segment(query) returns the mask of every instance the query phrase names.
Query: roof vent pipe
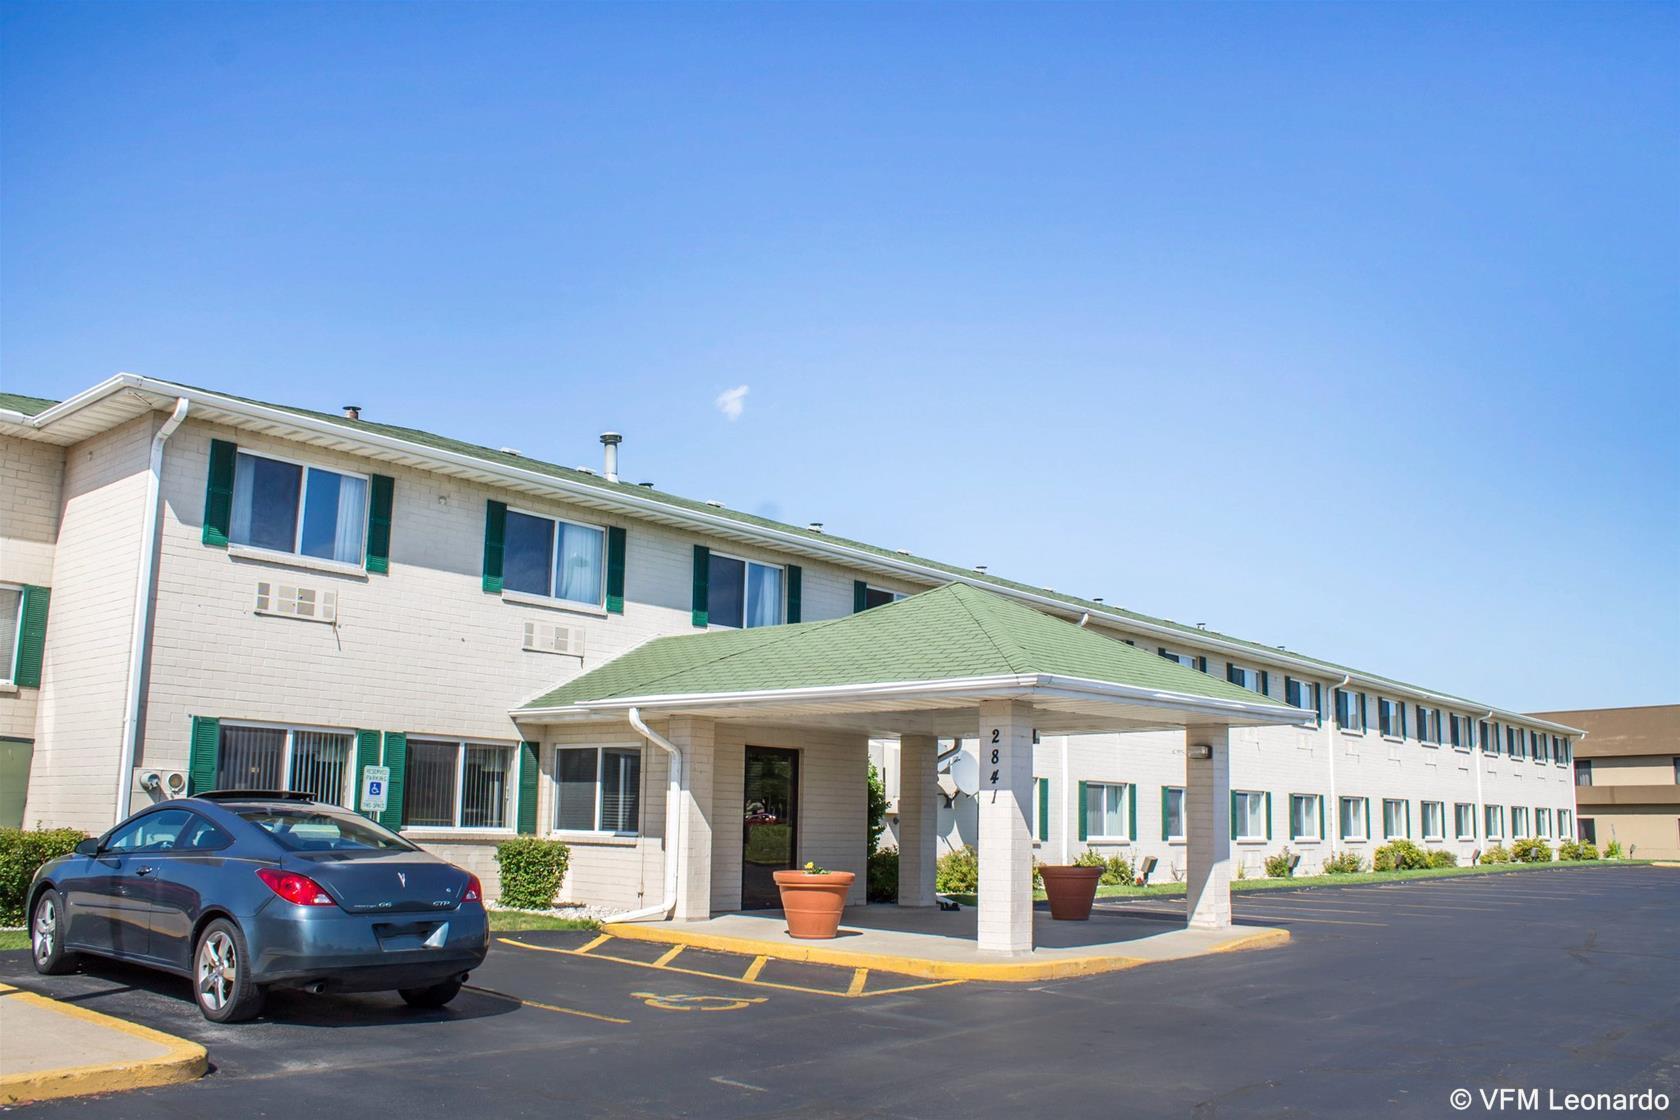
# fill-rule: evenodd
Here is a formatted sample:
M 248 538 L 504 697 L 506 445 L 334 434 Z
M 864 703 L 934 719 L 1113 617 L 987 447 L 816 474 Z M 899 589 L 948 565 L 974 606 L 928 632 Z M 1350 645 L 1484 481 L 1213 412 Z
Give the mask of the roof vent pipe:
M 343 417 L 353 420 L 360 421 L 360 416 L 361 406 L 353 404 L 347 404 L 342 406 Z
M 974 565 L 974 571 L 980 574 L 985 574 L 987 570 L 987 565 L 981 564 Z
M 817 533 L 821 533 L 824 531 L 822 522 L 818 521 L 814 521 L 809 523 L 808 529 L 812 532 Z
M 618 446 L 623 440 L 622 434 L 608 431 L 601 434 L 599 438 L 604 448 L 604 458 L 603 475 L 609 482 L 618 482 Z

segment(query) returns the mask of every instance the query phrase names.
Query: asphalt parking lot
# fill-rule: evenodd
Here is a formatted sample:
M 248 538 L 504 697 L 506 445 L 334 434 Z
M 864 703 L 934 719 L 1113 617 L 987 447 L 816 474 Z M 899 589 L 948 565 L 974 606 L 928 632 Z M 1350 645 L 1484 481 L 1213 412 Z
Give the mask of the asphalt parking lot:
M 181 982 L 124 966 L 96 964 L 71 977 L 37 978 L 23 953 L 0 954 L 0 979 L 196 1040 L 210 1050 L 212 1074 L 189 1085 L 31 1107 L 32 1114 L 123 1118 L 326 1115 L 349 1106 L 405 1116 L 767 1117 L 1306 1116 L 1450 1116 L 1450 1090 L 1510 1087 L 1577 1092 L 1659 1090 L 1680 1101 L 1680 870 L 1628 866 L 1237 895 L 1238 920 L 1291 928 L 1290 945 L 1037 985 L 929 982 L 569 933 L 504 934 L 464 995 L 443 1012 L 412 1012 L 393 996 L 277 996 L 257 1023 L 219 1028 L 200 1019 Z M 1101 903 L 1173 923 L 1181 903 L 1146 898 Z

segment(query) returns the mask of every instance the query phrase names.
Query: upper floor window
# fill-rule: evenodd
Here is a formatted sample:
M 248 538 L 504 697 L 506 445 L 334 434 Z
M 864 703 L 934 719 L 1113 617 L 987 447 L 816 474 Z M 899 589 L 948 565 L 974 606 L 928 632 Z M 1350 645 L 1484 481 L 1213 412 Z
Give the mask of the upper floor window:
M 1366 693 L 1338 689 L 1335 690 L 1336 718 L 1338 727 L 1348 732 L 1363 733 L 1367 726 L 1366 715 Z
M 20 621 L 22 601 L 22 588 L 14 585 L 0 585 L 0 683 L 9 683 L 13 681 L 16 670 L 18 648 L 21 630 Z
M 1269 692 L 1269 674 L 1264 670 L 1251 669 L 1228 663 L 1227 668 L 1227 677 L 1230 682 L 1244 688 L 1264 695 Z
M 1438 745 L 1441 740 L 1442 728 L 1441 711 L 1420 705 L 1415 708 L 1417 723 L 1417 736 L 1420 742 Z
M 236 454 L 229 536 L 231 543 L 359 565 L 362 561 L 367 523 L 368 477 L 338 472 L 242 451 Z
M 1509 757 L 1518 758 L 1525 757 L 1525 735 L 1522 729 L 1506 726 L 1506 750 Z
M 352 732 L 288 727 L 221 724 L 214 787 L 221 790 L 280 790 L 307 793 L 317 800 L 348 807 L 355 777 L 352 773 Z
M 1531 732 L 1531 752 L 1533 759 L 1537 762 L 1545 762 L 1549 760 L 1549 737 L 1543 733 Z
M 862 592 L 862 605 L 864 609 L 868 609 L 889 604 L 905 598 L 905 594 L 871 586 L 865 585 Z
M 1484 753 L 1497 755 L 1499 751 L 1499 726 L 1497 722 L 1479 721 L 1479 735 Z
M 502 829 L 511 827 L 511 803 L 517 784 L 515 748 L 511 746 L 451 740 L 433 740 L 410 737 L 407 742 L 402 821 L 404 827 L 475 828 Z
M 1314 714 L 1316 723 L 1322 719 L 1322 688 L 1319 683 L 1300 680 L 1286 676 L 1285 681 L 1285 702 L 1291 706 L 1308 710 Z
M 1448 716 L 1448 728 L 1450 745 L 1454 747 L 1467 749 L 1474 745 L 1468 740 L 1471 733 L 1471 725 L 1469 720 L 1456 714 Z
M 1379 698 L 1378 706 L 1379 712 L 1379 730 L 1382 735 L 1402 739 L 1406 737 L 1406 709 L 1403 703 L 1386 698 Z
M 709 571 L 707 587 L 707 619 L 710 625 L 736 628 L 749 628 L 781 624 L 784 617 L 784 568 L 728 556 L 713 552 L 709 556 Z
M 1161 646 L 1157 651 L 1161 657 L 1201 672 L 1207 672 L 1207 657 L 1173 651 Z
M 1590 788 L 1593 784 L 1593 763 L 1591 759 L 1577 759 L 1574 764 L 1575 774 L 1575 785 Z M 1680 759 L 1676 759 L 1676 780 L 1680 783 Z
M 605 529 L 508 509 L 504 532 L 503 589 L 596 606 L 604 602 L 604 573 Z

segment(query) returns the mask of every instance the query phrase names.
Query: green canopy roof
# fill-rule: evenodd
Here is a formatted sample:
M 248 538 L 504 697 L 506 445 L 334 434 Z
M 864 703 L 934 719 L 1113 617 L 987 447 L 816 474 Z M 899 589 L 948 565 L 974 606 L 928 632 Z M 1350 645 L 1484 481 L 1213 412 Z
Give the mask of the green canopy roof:
M 1134 704 L 1143 701 L 1224 711 L 1233 723 L 1289 723 L 1303 718 L 1294 708 L 993 593 L 962 584 L 953 584 L 839 619 L 754 629 L 718 631 L 655 639 L 516 708 L 514 716 L 628 706 L 633 703 L 665 708 L 722 701 L 750 703 L 754 694 L 772 694 L 785 702 L 790 691 L 821 694 L 831 701 L 849 692 L 880 706 L 883 686 L 905 685 L 906 697 L 927 693 L 916 685 L 974 687 L 965 704 L 992 692 L 1001 697 L 1047 686 L 1093 694 L 1105 691 Z

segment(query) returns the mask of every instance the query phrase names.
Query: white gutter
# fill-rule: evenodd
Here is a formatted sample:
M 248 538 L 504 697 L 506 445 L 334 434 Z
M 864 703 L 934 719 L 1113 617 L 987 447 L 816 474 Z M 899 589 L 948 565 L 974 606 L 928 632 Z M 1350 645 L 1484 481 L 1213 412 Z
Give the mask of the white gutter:
M 650 918 L 668 918 L 675 909 L 678 899 L 679 868 L 682 849 L 680 842 L 680 828 L 682 816 L 683 756 L 682 750 L 651 729 L 642 719 L 638 708 L 631 706 L 626 713 L 630 725 L 651 744 L 666 752 L 670 759 L 666 801 L 664 894 L 660 904 L 615 916 L 611 920 L 617 922 L 641 921 Z
M 174 411 L 154 435 L 151 443 L 144 508 L 145 514 L 140 560 L 136 576 L 134 611 L 128 663 L 126 697 L 118 771 L 116 777 L 115 822 L 119 823 L 128 816 L 129 794 L 137 750 L 143 674 L 149 644 L 151 606 L 156 576 L 156 558 L 160 516 L 161 480 L 164 446 L 186 417 L 190 403 L 183 397 L 177 401 Z
M 1350 680 L 1350 674 L 1344 674 L 1342 683 L 1331 687 L 1330 712 L 1325 722 L 1328 726 L 1330 739 L 1328 751 L 1330 797 L 1326 811 L 1335 813 L 1337 817 L 1336 826 L 1332 828 L 1324 821 L 1324 831 L 1329 840 L 1331 856 L 1337 856 L 1340 837 L 1340 812 L 1336 778 L 1335 754 L 1340 742 L 1340 727 L 1337 721 L 1336 692 L 1346 687 Z
M 19 413 L 0 413 L 1 420 L 39 429 L 124 387 L 177 398 L 273 424 L 287 426 L 397 454 L 430 460 L 609 504 L 639 515 L 673 520 L 722 533 L 744 535 L 785 548 L 931 584 L 961 583 L 1076 618 L 1085 615 L 1106 625 L 1201 647 L 1279 668 L 1294 668 L 1324 679 L 1349 671 L 1324 663 L 1144 619 L 1087 608 L 1058 599 L 906 559 L 902 560 L 833 540 L 819 540 L 792 530 L 755 525 L 633 493 L 635 487 L 593 485 L 350 427 L 330 421 L 125 372 L 28 418 Z M 1460 708 L 1477 706 L 1470 700 L 1378 678 L 1362 676 L 1360 685 Z M 1582 730 L 1509 712 L 1514 720 L 1577 736 Z

